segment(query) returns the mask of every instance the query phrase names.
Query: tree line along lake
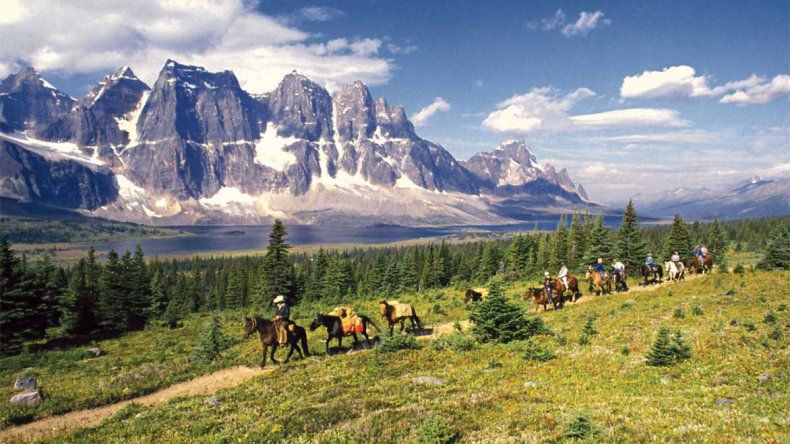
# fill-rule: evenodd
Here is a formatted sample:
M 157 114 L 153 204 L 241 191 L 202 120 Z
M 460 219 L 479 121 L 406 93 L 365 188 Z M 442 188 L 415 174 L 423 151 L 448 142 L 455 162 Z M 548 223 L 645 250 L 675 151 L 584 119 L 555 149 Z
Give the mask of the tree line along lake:
M 502 234 L 535 230 L 546 231 L 555 230 L 559 221 L 558 216 L 513 224 L 500 225 L 451 226 L 429 227 L 414 227 L 387 225 L 380 225 L 364 227 L 308 225 L 288 225 L 287 241 L 291 246 L 302 247 L 314 245 L 359 245 L 382 244 L 432 238 L 483 237 Z M 112 249 L 119 251 L 133 250 L 136 245 L 140 244 L 147 256 L 173 256 L 199 254 L 224 253 L 265 249 L 271 225 L 243 225 L 241 226 L 178 226 L 170 228 L 184 232 L 185 236 L 123 240 L 98 243 L 94 245 L 97 251 L 102 254 Z M 619 226 L 621 216 L 604 216 L 604 224 L 611 227 Z

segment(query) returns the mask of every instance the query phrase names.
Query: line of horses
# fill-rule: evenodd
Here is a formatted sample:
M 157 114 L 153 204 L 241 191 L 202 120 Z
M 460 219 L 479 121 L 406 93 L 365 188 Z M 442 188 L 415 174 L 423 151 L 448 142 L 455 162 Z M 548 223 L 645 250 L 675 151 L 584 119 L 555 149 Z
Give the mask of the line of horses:
M 276 326 L 273 321 L 259 317 L 244 317 L 244 337 L 248 339 L 253 332 L 258 333 L 262 346 L 262 367 L 266 365 L 267 357 L 275 364 L 280 363 L 274 358 L 279 345 L 290 346 L 285 362 L 287 363 L 295 352 L 302 358 L 310 355 L 307 342 L 307 334 L 304 328 L 295 324 L 288 330 L 287 344 L 279 344 Z M 345 332 L 342 323 L 342 319 L 338 316 L 323 314 L 318 313 L 309 325 L 310 332 L 324 326 L 327 332 L 327 337 L 325 343 L 325 354 L 330 355 L 330 343 L 332 339 L 336 339 L 338 343 L 338 348 L 342 348 L 342 339 L 346 336 L 352 336 L 356 347 L 360 342 L 356 332 Z M 385 301 L 380 301 L 379 306 L 380 314 L 388 322 L 389 334 L 393 333 L 395 325 L 400 325 L 400 332 L 404 331 L 406 321 L 410 322 L 413 329 L 423 330 L 423 325 L 417 314 L 415 309 L 411 306 L 411 316 L 398 316 L 394 306 Z M 369 348 L 373 346 L 368 331 L 368 326 L 373 326 L 377 331 L 381 331 L 377 325 L 367 316 L 357 314 L 362 320 L 363 329 L 359 333 L 365 338 L 365 345 Z

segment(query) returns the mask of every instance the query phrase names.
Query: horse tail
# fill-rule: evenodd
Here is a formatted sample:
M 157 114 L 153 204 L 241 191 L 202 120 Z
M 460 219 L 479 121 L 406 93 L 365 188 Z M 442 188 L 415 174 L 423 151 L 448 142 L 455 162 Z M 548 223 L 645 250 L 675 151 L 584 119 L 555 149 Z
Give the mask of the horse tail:
M 360 316 L 366 324 L 369 323 L 375 328 L 377 332 L 381 333 L 381 331 L 380 329 L 372 319 L 364 315 L 360 315 Z

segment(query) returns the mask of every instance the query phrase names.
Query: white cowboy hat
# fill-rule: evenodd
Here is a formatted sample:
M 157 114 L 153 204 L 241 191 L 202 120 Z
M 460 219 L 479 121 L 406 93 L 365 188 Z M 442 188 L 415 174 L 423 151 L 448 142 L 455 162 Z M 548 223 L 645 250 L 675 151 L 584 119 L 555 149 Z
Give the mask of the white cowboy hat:
M 544 275 L 548 277 L 549 275 L 550 277 L 550 274 L 547 270 L 546 272 L 545 270 Z
M 286 303 L 285 298 L 283 295 L 279 295 L 273 300 L 273 304 Z

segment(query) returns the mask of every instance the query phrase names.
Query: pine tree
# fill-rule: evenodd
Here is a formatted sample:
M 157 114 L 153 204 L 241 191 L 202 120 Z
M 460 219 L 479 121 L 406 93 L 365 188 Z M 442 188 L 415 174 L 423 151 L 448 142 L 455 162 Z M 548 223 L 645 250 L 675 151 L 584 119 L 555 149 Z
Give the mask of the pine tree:
M 683 339 L 680 331 L 671 332 L 669 328 L 665 327 L 660 327 L 657 337 L 647 355 L 647 364 L 653 366 L 670 366 L 688 359 L 691 357 L 691 348 Z
M 587 244 L 587 248 L 585 255 L 584 264 L 591 264 L 595 262 L 600 258 L 606 260 L 611 258 L 612 249 L 612 245 L 610 229 L 603 224 L 603 219 L 600 214 L 585 226 L 589 225 Z
M 99 322 L 102 328 L 108 330 L 124 330 L 128 327 L 126 321 L 129 288 L 128 276 L 126 267 L 128 264 L 121 260 L 115 250 L 110 250 L 107 256 L 107 261 L 105 265 L 101 270 L 98 306 L 98 312 Z
M 647 253 L 647 247 L 639 226 L 637 214 L 630 199 L 624 211 L 620 228 L 617 234 L 616 253 L 618 259 L 625 264 L 627 268 L 634 271 L 639 269 L 645 258 Z
M 564 215 L 562 216 L 559 221 L 557 229 L 552 239 L 550 263 L 549 266 L 550 270 L 558 270 L 563 262 L 567 262 L 568 246 L 568 234 L 567 221 Z
M 574 213 L 572 217 L 569 236 L 569 246 L 568 263 L 567 263 L 569 270 L 578 270 L 578 269 L 582 263 L 585 253 L 585 232 L 582 223 L 582 216 L 578 213 Z
M 488 242 L 485 246 L 478 270 L 477 277 L 478 282 L 485 282 L 489 279 L 497 274 L 502 256 L 501 250 L 497 242 Z
M 73 335 L 82 335 L 94 331 L 98 325 L 98 305 L 100 290 L 99 278 L 100 270 L 95 259 L 95 250 L 92 246 L 89 251 L 87 259 L 81 259 L 72 276 L 69 283 L 69 290 L 64 310 L 62 323 L 65 327 L 67 332 Z
M 767 269 L 781 269 L 785 270 L 790 269 L 790 228 L 787 223 L 782 222 L 773 230 L 770 238 L 770 242 L 767 248 L 765 257 L 760 264 L 760 268 Z
M 669 236 L 665 241 L 664 250 L 664 257 L 667 261 L 671 257 L 674 251 L 678 251 L 682 259 L 691 256 L 693 252 L 693 248 L 691 238 L 687 224 L 683 220 L 680 214 L 676 214 L 674 217 Z
M 717 217 L 714 218 L 708 230 L 707 237 L 707 242 L 706 244 L 710 253 L 714 256 L 722 256 L 726 250 L 726 235 L 722 229 Z
M 289 250 L 290 246 L 286 242 L 287 231 L 283 223 L 278 218 L 274 223 L 269 236 L 269 243 L 264 260 L 259 270 L 258 283 L 258 295 L 259 302 L 267 306 L 269 301 L 278 295 L 289 296 L 291 287 L 290 277 Z
M 0 351 L 4 354 L 14 353 L 19 351 L 23 342 L 27 340 L 43 337 L 45 331 L 46 323 L 42 311 L 42 300 L 35 291 L 33 275 L 26 269 L 26 264 L 18 259 L 5 239 L 0 239 Z
M 59 324 L 61 311 L 66 289 L 68 284 L 64 271 L 54 266 L 52 262 L 52 257 L 48 250 L 36 261 L 34 269 L 35 288 L 37 293 L 36 299 L 41 301 L 40 313 L 43 318 L 43 323 L 47 326 L 54 326 Z
M 216 312 L 213 312 L 209 321 L 205 324 L 203 332 L 196 347 L 191 354 L 194 361 L 202 363 L 210 363 L 220 356 L 222 352 L 232 344 L 229 339 L 224 333 L 220 322 Z
M 227 284 L 225 291 L 225 308 L 230 309 L 238 309 L 243 307 L 243 294 L 245 290 L 246 282 L 245 282 L 243 270 L 239 264 L 232 266 L 228 275 Z
M 161 270 L 156 270 L 153 274 L 151 282 L 151 291 L 149 295 L 149 317 L 159 318 L 163 314 L 169 303 L 168 286 L 166 281 L 166 277 Z
M 129 291 L 127 300 L 126 317 L 127 328 L 136 329 L 143 327 L 148 319 L 150 294 L 151 288 L 151 277 L 147 266 L 145 262 L 143 250 L 138 243 L 135 248 L 134 255 L 128 263 L 127 271 Z
M 401 261 L 401 267 L 399 275 L 400 279 L 399 292 L 411 292 L 416 290 L 419 283 L 419 276 L 416 265 L 416 260 L 414 254 L 410 255 L 406 254 Z
M 515 340 L 526 339 L 545 330 L 542 319 L 538 317 L 528 318 L 522 307 L 511 302 L 505 297 L 500 284 L 497 280 L 492 280 L 489 291 L 489 295 L 482 301 L 474 305 L 470 311 L 470 319 L 474 325 L 472 329 L 473 334 L 482 342 L 500 342 L 505 343 Z

